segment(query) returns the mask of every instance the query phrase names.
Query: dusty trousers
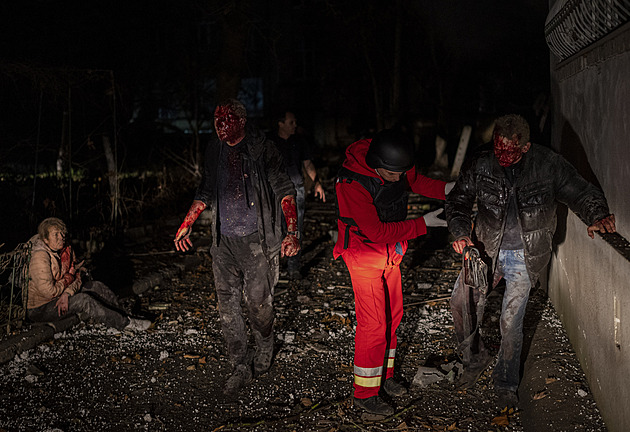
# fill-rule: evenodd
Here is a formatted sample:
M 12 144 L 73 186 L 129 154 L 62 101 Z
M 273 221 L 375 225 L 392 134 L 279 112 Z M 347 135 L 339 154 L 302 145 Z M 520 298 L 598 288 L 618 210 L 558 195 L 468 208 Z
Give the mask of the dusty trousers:
M 235 366 L 247 363 L 248 343 L 248 334 L 240 301 L 244 300 L 257 350 L 273 351 L 274 338 L 273 333 L 274 314 L 273 305 L 273 289 L 278 280 L 279 268 L 279 259 L 277 255 L 268 260 L 261 246 L 257 232 L 244 237 L 231 237 L 221 236 L 219 244 L 211 247 L 212 264 L 222 330 L 231 364 Z
M 502 304 L 500 322 L 501 342 L 496 365 L 493 372 L 495 388 L 516 391 L 519 386 L 521 353 L 523 342 L 523 321 L 531 287 L 531 283 L 524 259 L 524 250 L 500 250 L 496 269 L 494 273 L 494 287 L 503 277 L 507 283 Z M 469 301 L 473 306 L 469 309 L 470 313 L 475 314 L 475 306 L 479 300 L 479 292 L 466 293 L 461 273 L 455 284 L 451 299 L 451 307 L 456 335 L 459 343 L 468 337 L 464 329 L 464 304 L 466 294 L 470 296 Z M 474 366 L 487 353 L 481 338 L 478 334 L 469 348 L 472 352 L 470 356 L 471 360 L 470 364 L 464 364 L 464 368 Z
M 119 307 L 118 297 L 104 283 L 97 281 L 87 281 L 83 285 L 79 292 L 69 297 L 68 302 L 68 310 L 65 316 L 59 316 L 56 304 L 57 298 L 37 308 L 29 309 L 27 313 L 28 318 L 34 321 L 44 322 L 47 321 L 56 321 L 61 319 L 68 315 L 77 314 L 81 320 L 90 320 L 116 329 L 121 330 L 129 323 L 129 319 L 125 313 Z
M 393 246 L 388 254 L 377 257 L 373 254 L 344 255 L 344 259 L 350 274 L 354 293 L 357 324 L 355 336 L 354 375 L 354 398 L 363 399 L 377 395 L 383 380 L 394 376 L 394 362 L 397 343 L 396 331 L 401 321 L 403 313 L 403 301 L 401 275 L 399 266 L 402 259 L 402 250 L 395 252 Z

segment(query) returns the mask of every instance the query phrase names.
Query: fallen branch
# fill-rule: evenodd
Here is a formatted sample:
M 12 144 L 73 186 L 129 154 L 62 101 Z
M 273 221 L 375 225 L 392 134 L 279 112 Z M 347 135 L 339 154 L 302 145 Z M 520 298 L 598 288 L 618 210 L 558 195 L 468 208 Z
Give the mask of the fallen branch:
M 424 304 L 441 301 L 448 300 L 451 298 L 451 295 L 448 296 L 431 299 L 424 301 L 415 302 L 404 305 L 404 307 L 407 307 L 415 305 Z
M 167 254 L 174 254 L 177 252 L 173 250 L 169 251 L 159 251 L 143 253 L 132 253 L 127 256 L 134 257 L 147 256 L 151 256 Z
M 420 267 L 416 269 L 422 271 L 432 271 L 451 272 L 460 272 L 461 270 L 461 268 L 440 268 L 424 267 Z

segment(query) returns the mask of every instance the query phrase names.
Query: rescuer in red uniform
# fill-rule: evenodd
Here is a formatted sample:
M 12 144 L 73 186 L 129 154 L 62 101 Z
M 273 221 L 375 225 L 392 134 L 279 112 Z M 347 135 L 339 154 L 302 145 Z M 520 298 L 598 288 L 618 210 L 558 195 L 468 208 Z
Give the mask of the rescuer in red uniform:
M 401 273 L 399 267 L 407 247 L 407 241 L 426 233 L 426 226 L 446 227 L 446 222 L 436 216 L 444 210 L 439 209 L 416 219 L 406 220 L 408 195 L 409 191 L 431 198 L 443 200 L 453 184 L 426 177 L 417 173 L 414 166 L 413 146 L 404 136 L 392 130 L 382 130 L 372 139 L 361 139 L 347 148 L 345 160 L 336 180 L 336 190 L 338 205 L 338 239 L 334 249 L 334 258 L 342 256 L 350 274 L 354 291 L 357 322 L 355 338 L 354 373 L 354 404 L 372 414 L 393 415 L 394 409 L 378 395 L 380 387 L 390 396 L 403 396 L 407 390 L 393 379 L 394 361 L 397 342 L 396 331 L 403 314 Z

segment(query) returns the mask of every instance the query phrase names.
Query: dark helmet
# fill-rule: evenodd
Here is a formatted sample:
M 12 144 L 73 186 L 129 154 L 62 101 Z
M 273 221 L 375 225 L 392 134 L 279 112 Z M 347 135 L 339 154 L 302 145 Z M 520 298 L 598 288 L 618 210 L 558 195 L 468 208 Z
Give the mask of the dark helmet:
M 379 168 L 383 168 L 390 171 L 399 172 L 404 172 L 410 169 L 414 166 L 414 152 L 412 143 L 401 133 L 390 129 L 386 129 L 377 133 L 372 140 L 366 156 L 366 162 L 369 167 L 374 169 Z

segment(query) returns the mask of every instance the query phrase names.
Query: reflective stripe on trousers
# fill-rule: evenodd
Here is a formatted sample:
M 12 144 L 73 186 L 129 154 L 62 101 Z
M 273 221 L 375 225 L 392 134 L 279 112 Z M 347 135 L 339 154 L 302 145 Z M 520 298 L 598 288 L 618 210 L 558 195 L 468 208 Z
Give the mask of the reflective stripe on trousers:
M 381 380 L 383 373 L 383 368 L 382 366 L 374 368 L 362 368 L 354 364 L 354 383 L 360 387 L 371 388 L 375 387 L 377 391 L 381 384 Z M 387 370 L 393 374 L 395 354 L 395 349 L 388 349 Z
M 399 266 L 400 260 L 383 268 L 371 268 L 360 265 L 352 260 L 346 260 L 352 281 L 355 298 L 355 308 L 357 320 L 357 326 L 355 336 L 354 379 L 355 397 L 361 399 L 377 395 L 379 390 L 383 373 L 383 366 L 386 364 L 385 379 L 393 376 L 395 351 L 397 343 L 396 330 L 401 321 L 403 312 L 401 275 Z M 387 352 L 387 362 L 384 361 Z

